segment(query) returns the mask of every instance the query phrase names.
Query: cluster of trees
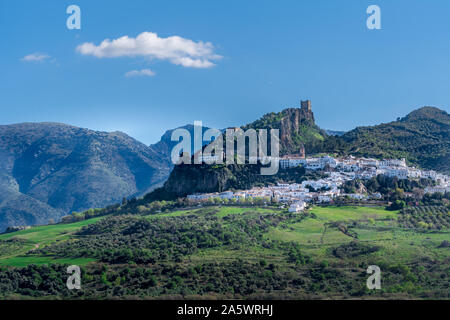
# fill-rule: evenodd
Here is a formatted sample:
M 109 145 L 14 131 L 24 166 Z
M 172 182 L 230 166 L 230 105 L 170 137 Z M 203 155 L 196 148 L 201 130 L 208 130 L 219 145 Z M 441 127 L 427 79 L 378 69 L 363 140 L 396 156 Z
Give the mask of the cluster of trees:
M 386 207 L 386 211 L 387 210 L 393 211 L 402 209 L 406 207 L 406 202 L 402 200 L 396 200 Z
M 340 258 L 352 258 L 357 257 L 362 255 L 366 255 L 377 251 L 380 249 L 378 246 L 373 246 L 356 241 L 352 241 L 352 242 L 344 244 L 341 245 L 333 249 L 332 248 L 332 253 L 335 257 Z
M 423 189 L 429 186 L 432 186 L 436 183 L 431 179 L 399 179 L 396 177 L 390 177 L 383 175 L 379 175 L 366 180 L 355 179 L 355 180 L 346 181 L 343 187 L 344 192 L 349 193 L 353 193 L 360 189 L 364 189 L 370 193 L 374 193 L 379 192 L 385 200 L 389 201 L 402 200 L 407 200 L 408 198 L 404 193 L 411 193 L 414 197 L 408 200 L 420 201 L 424 195 Z
M 16 238 L 13 238 L 5 240 L 0 240 L 0 256 L 11 254 L 15 252 L 19 249 L 23 247 L 23 246 L 27 241 L 23 239 Z
M 267 214 L 263 217 L 257 212 L 248 212 L 242 215 L 231 215 L 220 218 L 215 215 L 214 209 L 205 209 L 194 215 L 188 215 L 173 217 L 164 217 L 156 218 L 131 215 L 114 216 L 106 218 L 84 227 L 76 234 L 79 239 L 54 244 L 37 250 L 33 250 L 32 254 L 50 255 L 58 257 L 92 257 L 111 264 L 126 263 L 144 264 L 170 260 L 179 261 L 183 257 L 194 253 L 201 249 L 228 246 L 236 248 L 262 241 L 263 233 L 267 232 L 269 227 L 275 226 L 284 221 L 301 221 L 302 216 L 295 214 Z
M 377 263 L 383 271 L 383 289 L 369 291 L 366 287 L 366 265 L 345 267 L 345 265 L 322 263 L 309 263 L 305 265 L 268 263 L 264 260 L 252 262 L 237 259 L 230 262 L 189 263 L 185 264 L 159 263 L 148 265 L 117 265 L 95 264 L 81 268 L 81 290 L 69 290 L 66 285 L 67 277 L 67 265 L 31 265 L 21 268 L 12 268 L 0 267 L 0 298 L 56 298 L 71 299 L 80 298 L 85 299 L 94 298 L 98 299 L 119 298 L 136 299 L 150 297 L 182 298 L 199 297 L 239 299 L 244 298 L 248 299 L 273 298 L 283 299 L 342 297 L 375 295 L 381 297 L 408 297 L 444 299 L 450 297 L 446 281 L 441 280 L 448 277 L 450 261 L 440 263 L 424 260 L 412 265 L 399 264 Z
M 237 199 L 235 198 L 227 199 L 223 199 L 219 197 L 213 197 L 205 200 L 201 200 L 189 199 L 186 201 L 189 206 L 199 206 L 197 205 L 206 206 L 211 206 L 222 205 L 226 206 L 253 207 L 270 206 L 274 208 L 279 208 L 283 206 L 283 204 L 279 202 L 277 198 L 273 197 L 261 197 L 241 198 Z
M 83 212 L 72 212 L 72 214 L 63 217 L 61 223 L 71 223 L 107 215 L 141 214 L 153 214 L 165 211 L 169 211 L 178 208 L 182 208 L 188 206 L 189 204 L 186 200 L 181 198 L 174 201 L 167 201 L 163 200 L 159 201 L 154 201 L 147 203 L 140 199 L 133 198 L 129 199 L 124 198 L 120 204 L 110 205 L 102 209 L 98 208 L 94 209 L 90 209 Z
M 445 111 L 429 107 L 425 107 L 414 111 L 404 118 L 397 121 L 391 122 L 369 127 L 359 127 L 346 133 L 342 136 L 338 137 L 327 137 L 320 148 L 325 152 L 333 152 L 344 155 L 351 154 L 358 157 L 373 157 L 379 159 L 406 158 L 408 162 L 420 167 L 436 170 L 447 173 L 450 172 L 450 162 L 448 161 L 449 149 L 448 139 L 449 133 L 449 115 Z
M 450 204 L 450 193 L 446 192 L 445 194 L 436 192 L 438 193 L 429 194 L 431 193 L 424 194 L 423 199 L 422 197 L 421 202 L 425 205 L 440 205 L 444 204 L 448 207 Z
M 61 222 L 64 223 L 71 223 L 88 219 L 108 214 L 107 211 L 110 212 L 110 208 L 109 210 L 97 208 L 95 209 L 90 209 L 83 212 L 75 212 L 77 211 L 72 212 L 72 214 L 62 217 Z
M 0 298 L 55 298 L 72 299 L 79 298 L 86 299 L 93 298 L 97 299 L 118 298 L 136 299 L 150 297 L 182 298 L 199 297 L 238 299 L 242 298 L 251 299 L 271 298 L 280 299 L 316 298 L 362 296 L 396 297 L 405 298 L 409 297 L 442 299 L 449 298 L 448 283 L 442 280 L 448 278 L 450 260 L 445 260 L 441 263 L 434 263 L 430 260 L 423 260 L 411 265 L 376 262 L 383 271 L 383 289 L 369 291 L 366 287 L 366 262 L 357 267 L 353 264 L 335 264 L 306 262 L 306 264 L 280 264 L 268 263 L 264 260 L 251 262 L 238 259 L 229 262 L 215 262 L 176 264 L 163 262 L 149 265 L 119 265 L 93 264 L 81 268 L 81 290 L 69 290 L 66 285 L 67 277 L 67 265 L 52 264 L 48 265 L 30 265 L 22 268 L 0 267 Z M 345 248 L 336 249 L 340 259 L 351 259 L 356 255 L 370 253 L 374 249 L 351 244 Z
M 69 297 L 73 296 L 76 292 L 67 289 L 66 283 L 67 275 L 66 267 L 62 265 L 45 265 L 39 266 L 33 265 L 29 265 L 23 268 L 14 268 L 0 267 L 0 297 L 16 296 L 19 295 L 27 297 L 37 297 L 54 296 Z
M 403 227 L 407 228 L 411 228 L 431 230 L 443 230 L 450 228 L 450 212 L 448 207 L 444 206 L 418 206 L 416 207 L 409 207 L 404 209 L 399 212 L 398 219 L 398 223 Z
M 399 179 L 395 177 L 388 177 L 383 175 L 379 175 L 367 180 L 355 180 L 347 181 L 343 186 L 344 192 L 349 193 L 357 192 L 355 190 L 365 189 L 367 192 L 372 193 L 378 192 L 382 195 L 384 200 L 392 203 L 385 208 L 388 210 L 400 210 L 408 207 L 412 207 L 417 205 L 434 206 L 443 206 L 448 208 L 450 201 L 450 193 L 436 193 L 432 194 L 423 192 L 425 188 L 436 184 L 432 179 Z

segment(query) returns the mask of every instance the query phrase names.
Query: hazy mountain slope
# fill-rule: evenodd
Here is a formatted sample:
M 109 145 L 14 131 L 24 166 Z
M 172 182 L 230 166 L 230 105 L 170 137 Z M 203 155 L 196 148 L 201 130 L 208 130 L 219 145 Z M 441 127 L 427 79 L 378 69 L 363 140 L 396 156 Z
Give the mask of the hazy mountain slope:
M 55 123 L 23 123 L 21 124 L 0 126 L 0 184 L 3 190 L 14 191 L 20 195 L 9 193 L 8 199 L 21 199 L 20 194 L 36 199 L 37 203 L 22 205 L 19 200 L 10 200 L 3 204 L 3 212 L 7 212 L 8 220 L 4 213 L 0 218 L 0 224 L 7 220 L 14 222 L 13 216 L 17 215 L 17 222 L 21 220 L 15 212 L 23 212 L 35 217 L 38 213 L 30 208 L 45 204 L 49 205 L 53 210 L 44 206 L 38 211 L 48 211 L 50 217 L 60 215 L 60 211 L 67 212 L 105 206 L 117 202 L 126 197 L 145 194 L 164 182 L 171 169 L 159 153 L 123 133 L 118 132 L 106 133 Z
M 194 154 L 194 152 L 199 151 L 194 149 L 194 125 L 190 124 L 175 129 L 167 130 L 162 136 L 160 141 L 150 146 L 154 151 L 161 155 L 161 156 L 166 162 L 168 166 L 173 167 L 171 159 L 171 152 L 173 148 L 180 142 L 178 141 L 172 141 L 171 138 L 173 132 L 178 129 L 185 129 L 190 133 L 191 137 L 191 154 Z M 202 126 L 202 136 L 205 131 L 210 128 Z M 208 143 L 202 141 L 202 146 Z
M 62 210 L 53 208 L 50 206 L 38 200 L 23 194 L 13 189 L 0 185 L 0 231 L 2 231 L 9 226 L 20 225 L 24 225 L 47 224 L 51 218 L 56 221 L 66 214 Z
M 327 135 L 336 136 L 341 136 L 346 133 L 346 131 L 342 131 L 330 130 L 325 130 L 325 131 Z

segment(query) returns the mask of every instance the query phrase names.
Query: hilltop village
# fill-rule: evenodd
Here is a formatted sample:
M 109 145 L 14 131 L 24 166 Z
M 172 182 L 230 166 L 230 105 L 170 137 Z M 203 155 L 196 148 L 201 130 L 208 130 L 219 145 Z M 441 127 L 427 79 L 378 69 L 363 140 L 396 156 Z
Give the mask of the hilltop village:
M 307 170 L 315 171 L 319 170 L 323 171 L 326 177 L 316 180 L 306 180 L 299 184 L 290 184 L 280 183 L 274 185 L 246 190 L 218 192 L 214 193 L 192 194 L 187 196 L 188 200 L 203 201 L 216 198 L 236 201 L 240 199 L 257 198 L 272 198 L 283 203 L 290 204 L 290 212 L 302 211 L 310 203 L 327 203 L 338 197 L 348 197 L 356 200 L 381 199 L 382 195 L 378 193 L 367 194 L 359 193 L 343 193 L 342 186 L 347 181 L 358 179 L 365 180 L 381 175 L 403 179 L 414 179 L 427 178 L 434 181 L 435 185 L 424 189 L 425 193 L 441 193 L 450 192 L 450 177 L 433 171 L 422 170 L 407 166 L 405 159 L 392 159 L 378 160 L 370 158 L 356 158 L 352 156 L 341 158 L 336 158 L 329 156 L 310 158 L 288 156 L 279 159 L 279 164 L 282 169 L 287 169 L 302 166 Z

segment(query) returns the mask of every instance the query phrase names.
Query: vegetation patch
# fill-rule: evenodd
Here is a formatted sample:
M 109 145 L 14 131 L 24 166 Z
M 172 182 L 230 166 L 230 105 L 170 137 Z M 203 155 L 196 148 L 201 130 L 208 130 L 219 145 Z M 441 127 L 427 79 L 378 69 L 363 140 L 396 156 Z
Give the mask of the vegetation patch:
M 398 221 L 401 226 L 407 228 L 430 230 L 441 230 L 450 228 L 450 213 L 448 207 L 444 206 L 420 206 L 416 207 L 409 207 L 404 209 L 399 212 L 398 217 Z
M 335 257 L 340 258 L 351 258 L 369 254 L 380 250 L 381 249 L 377 246 L 373 246 L 354 241 L 352 241 L 352 242 L 340 245 L 332 250 L 332 253 Z

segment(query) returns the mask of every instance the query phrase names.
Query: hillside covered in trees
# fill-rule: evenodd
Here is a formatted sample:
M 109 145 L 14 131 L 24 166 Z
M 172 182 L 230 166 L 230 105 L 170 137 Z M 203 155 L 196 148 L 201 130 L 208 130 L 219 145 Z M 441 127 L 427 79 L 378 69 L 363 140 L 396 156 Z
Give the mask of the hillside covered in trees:
M 328 152 L 337 152 L 340 154 L 351 154 L 355 156 L 374 157 L 379 159 L 386 158 L 405 158 L 410 163 L 425 169 L 434 170 L 449 174 L 450 172 L 450 116 L 446 111 L 431 107 L 423 107 L 412 112 L 405 117 L 389 123 L 366 127 L 359 127 L 346 133 L 340 137 L 328 137 L 324 144 L 323 151 Z

